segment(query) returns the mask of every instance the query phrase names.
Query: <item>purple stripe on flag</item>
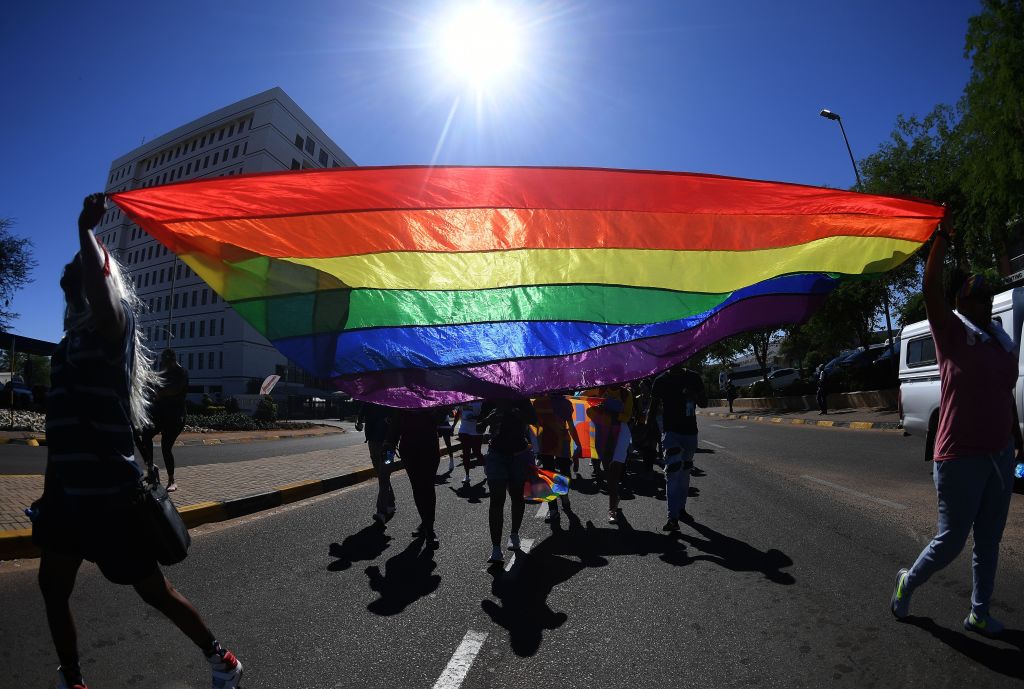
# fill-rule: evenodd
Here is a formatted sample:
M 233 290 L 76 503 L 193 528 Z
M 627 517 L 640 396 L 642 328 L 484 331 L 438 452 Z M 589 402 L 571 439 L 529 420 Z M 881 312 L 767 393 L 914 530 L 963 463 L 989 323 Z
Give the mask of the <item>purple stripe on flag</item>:
M 360 399 L 395 407 L 415 408 L 456 404 L 473 399 L 515 398 L 540 394 L 552 390 L 579 390 L 647 377 L 685 360 L 718 340 L 743 332 L 801 322 L 809 318 L 825 299 L 823 295 L 765 295 L 729 305 L 698 326 L 683 332 L 611 345 L 566 356 L 515 360 L 444 369 L 424 369 L 362 373 L 356 378 L 335 377 L 333 384 Z

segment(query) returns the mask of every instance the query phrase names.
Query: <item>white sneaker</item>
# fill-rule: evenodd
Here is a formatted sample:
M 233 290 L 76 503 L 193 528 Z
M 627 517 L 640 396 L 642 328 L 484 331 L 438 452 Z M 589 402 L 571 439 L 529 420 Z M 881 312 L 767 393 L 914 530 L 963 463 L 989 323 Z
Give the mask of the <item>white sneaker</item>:
M 243 669 L 241 662 L 229 651 L 225 650 L 207 658 L 211 666 L 212 676 L 212 689 L 238 689 Z
M 172 483 L 168 484 L 166 488 L 167 492 L 175 492 L 178 488 L 176 482 L 170 482 Z
M 508 540 L 508 549 L 514 551 L 519 550 L 521 545 L 520 541 L 520 537 L 518 533 L 511 533 Z
M 504 562 L 504 556 L 501 547 L 497 545 L 492 547 L 492 551 L 490 556 L 487 561 L 490 563 L 500 563 Z
M 450 459 L 448 467 L 448 472 L 450 473 L 454 471 L 455 465 L 454 459 Z
M 1003 623 L 989 615 L 983 618 L 977 616 L 972 610 L 962 624 L 965 630 L 974 632 L 989 638 L 996 638 L 1000 636 L 1005 628 Z
M 467 474 L 463 480 L 463 484 L 467 486 L 471 484 L 471 479 L 469 475 Z

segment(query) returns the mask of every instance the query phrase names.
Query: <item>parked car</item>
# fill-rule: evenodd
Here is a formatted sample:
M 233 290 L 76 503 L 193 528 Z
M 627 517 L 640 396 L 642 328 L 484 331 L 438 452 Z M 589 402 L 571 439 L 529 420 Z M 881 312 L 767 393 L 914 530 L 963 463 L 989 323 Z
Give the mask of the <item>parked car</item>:
M 33 401 L 33 397 L 31 388 L 25 384 L 21 378 L 15 376 L 12 380 L 5 384 L 2 395 L 2 404 L 7 407 L 11 402 L 11 395 L 12 389 L 14 394 L 13 403 L 13 407 L 18 408 L 27 407 L 31 405 Z
M 781 368 L 774 371 L 768 375 L 768 380 L 773 390 L 782 390 L 800 381 L 799 373 L 795 369 L 789 368 Z
M 839 363 L 840 367 L 846 369 L 855 369 L 864 368 L 870 365 L 887 348 L 887 344 L 876 344 L 865 348 L 861 347 L 854 350 L 841 359 Z

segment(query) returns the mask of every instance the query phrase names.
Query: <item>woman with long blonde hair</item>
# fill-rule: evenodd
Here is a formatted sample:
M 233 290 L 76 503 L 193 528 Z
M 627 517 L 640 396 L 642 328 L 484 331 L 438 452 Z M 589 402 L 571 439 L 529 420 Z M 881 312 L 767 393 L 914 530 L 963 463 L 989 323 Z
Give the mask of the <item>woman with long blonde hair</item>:
M 69 601 L 83 558 L 92 561 L 110 582 L 133 586 L 142 599 L 164 614 L 203 651 L 211 666 L 214 689 L 235 689 L 243 668 L 233 654 L 223 649 L 193 606 L 165 578 L 151 549 L 137 498 L 143 471 L 134 458 L 133 429 L 148 424 L 147 398 L 157 380 L 135 318 L 141 305 L 118 263 L 91 233 L 106 211 L 104 194 L 87 196 L 78 222 L 80 250 L 65 268 L 60 283 L 66 297 L 65 334 L 51 360 L 51 387 L 47 401 L 48 458 L 43 497 L 34 505 L 33 540 L 42 550 L 38 578 L 59 663 L 57 689 L 86 689 L 79 662 L 77 635 Z

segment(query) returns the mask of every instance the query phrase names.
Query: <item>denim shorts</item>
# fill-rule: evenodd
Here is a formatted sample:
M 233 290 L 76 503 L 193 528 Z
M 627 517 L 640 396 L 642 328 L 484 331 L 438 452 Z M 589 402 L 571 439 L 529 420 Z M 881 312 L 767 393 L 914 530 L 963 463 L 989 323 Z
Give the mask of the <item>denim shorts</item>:
M 531 449 L 527 448 L 513 454 L 501 453 L 490 449 L 485 457 L 485 476 L 489 482 L 508 482 L 514 484 L 525 484 L 529 467 L 534 461 L 534 454 Z

